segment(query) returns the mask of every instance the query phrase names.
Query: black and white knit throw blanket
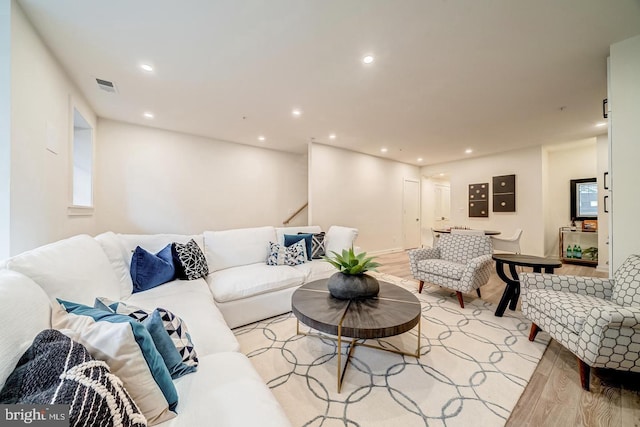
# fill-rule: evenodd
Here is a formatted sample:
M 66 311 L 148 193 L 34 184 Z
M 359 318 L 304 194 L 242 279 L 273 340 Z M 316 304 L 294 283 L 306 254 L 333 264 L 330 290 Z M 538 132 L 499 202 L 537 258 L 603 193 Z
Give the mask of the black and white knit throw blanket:
M 13 404 L 70 404 L 69 425 L 147 427 L 147 421 L 124 388 L 121 380 L 110 372 L 108 365 L 102 361 L 95 360 L 84 347 L 56 330 L 48 329 L 38 334 L 33 343 L 22 356 L 17 365 L 0 392 L 0 403 Z

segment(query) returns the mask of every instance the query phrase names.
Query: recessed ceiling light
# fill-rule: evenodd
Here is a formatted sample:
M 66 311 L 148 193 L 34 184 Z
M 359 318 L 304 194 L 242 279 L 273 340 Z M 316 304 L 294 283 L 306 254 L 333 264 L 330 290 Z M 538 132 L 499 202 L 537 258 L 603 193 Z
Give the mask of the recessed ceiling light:
M 600 122 L 595 125 L 597 127 L 602 127 L 607 125 L 607 122 Z
M 439 175 L 440 177 L 444 177 L 446 175 L 444 173 L 440 173 Z
M 473 150 L 471 149 L 466 149 L 465 152 L 467 154 L 469 154 L 473 152 Z
M 143 115 L 144 117 L 148 119 L 152 119 L 154 118 L 154 114 L 150 112 L 145 112 Z
M 263 141 L 265 141 L 266 138 L 264 136 L 260 136 L 259 135 L 258 140 Z
M 294 117 L 298 117 L 301 116 L 302 112 L 300 109 L 296 108 L 292 110 L 292 114 Z
M 152 66 L 148 64 L 141 64 L 140 67 L 143 70 L 148 72 L 152 72 L 154 70 L 153 66 Z
M 367 55 L 363 57 L 362 61 L 366 64 L 370 64 L 374 61 L 374 57 L 371 55 Z
M 382 148 L 379 150 L 383 153 L 385 153 L 389 150 L 386 148 Z
M 421 158 L 417 158 L 418 163 L 419 162 L 422 162 L 423 160 L 423 158 L 419 157 Z
M 331 134 L 330 133 L 329 138 L 333 140 L 334 139 L 336 139 L 336 134 Z

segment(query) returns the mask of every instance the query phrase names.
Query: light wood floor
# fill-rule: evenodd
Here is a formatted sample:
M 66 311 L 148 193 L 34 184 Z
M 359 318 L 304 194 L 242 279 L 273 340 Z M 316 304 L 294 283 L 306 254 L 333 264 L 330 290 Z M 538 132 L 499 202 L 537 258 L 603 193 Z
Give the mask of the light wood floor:
M 539 426 L 603 426 L 640 427 L 640 374 L 610 370 L 592 369 L 591 378 L 591 392 L 583 391 L 580 385 L 578 366 L 575 356 L 552 339 L 549 345 L 506 425 L 510 427 Z M 381 256 L 376 260 L 382 264 L 378 271 L 400 277 L 412 279 L 409 266 L 408 256 L 405 251 Z M 497 305 L 504 290 L 504 284 L 494 271 L 487 285 L 481 287 L 482 299 Z M 569 264 L 565 264 L 561 269 L 556 270 L 557 274 L 605 277 L 608 275 L 596 272 L 594 268 Z M 476 297 L 475 292 L 465 296 L 471 298 Z M 520 310 L 520 302 L 516 309 Z M 478 425 L 482 424 L 480 419 Z

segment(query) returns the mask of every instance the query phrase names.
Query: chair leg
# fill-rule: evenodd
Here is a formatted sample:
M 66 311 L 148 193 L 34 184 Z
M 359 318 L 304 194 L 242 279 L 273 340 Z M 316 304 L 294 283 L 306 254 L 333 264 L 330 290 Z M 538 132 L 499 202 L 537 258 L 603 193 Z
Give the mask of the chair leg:
M 422 280 L 420 280 L 419 285 L 419 293 L 421 293 L 423 289 L 424 283 L 424 281 Z
M 579 370 L 581 385 L 584 390 L 589 391 L 590 389 L 589 385 L 590 377 L 590 366 L 580 359 L 578 359 L 579 366 Z
M 456 292 L 459 303 L 462 309 L 463 307 L 464 309 L 464 303 L 462 295 L 462 293 L 458 291 Z
M 537 334 L 540 330 L 539 326 L 534 323 L 532 323 L 529 336 L 529 341 L 534 341 Z
M 480 288 L 477 288 L 476 291 L 478 298 L 481 298 L 481 293 Z

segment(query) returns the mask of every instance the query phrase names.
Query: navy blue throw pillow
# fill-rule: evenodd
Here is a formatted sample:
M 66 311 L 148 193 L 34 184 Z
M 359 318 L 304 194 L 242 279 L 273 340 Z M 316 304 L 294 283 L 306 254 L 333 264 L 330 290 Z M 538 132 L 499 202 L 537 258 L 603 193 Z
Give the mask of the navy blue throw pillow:
M 313 234 L 301 234 L 295 235 L 290 235 L 284 234 L 284 243 L 285 247 L 288 247 L 303 239 L 305 240 L 306 254 L 308 260 L 312 260 L 312 244 Z
M 137 245 L 132 257 L 130 271 L 133 283 L 133 293 L 144 291 L 155 287 L 174 279 L 176 273 L 172 258 L 171 243 L 154 255 Z

